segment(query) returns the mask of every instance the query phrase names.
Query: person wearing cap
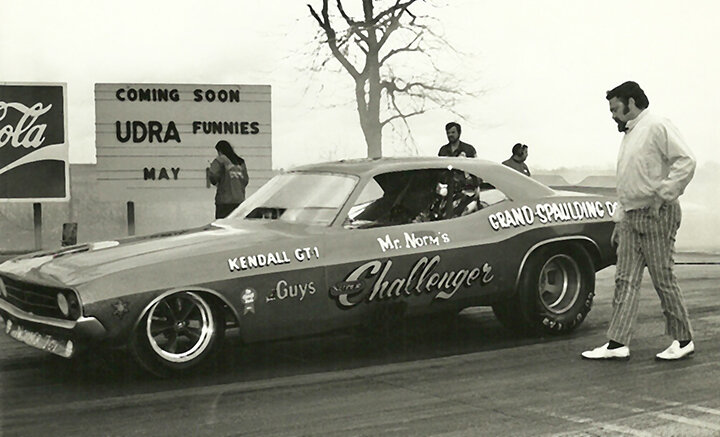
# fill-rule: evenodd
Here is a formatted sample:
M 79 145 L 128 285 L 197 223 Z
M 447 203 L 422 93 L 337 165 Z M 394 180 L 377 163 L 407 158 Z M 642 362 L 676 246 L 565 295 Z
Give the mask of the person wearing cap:
M 628 81 L 607 92 L 606 96 L 613 119 L 623 136 L 617 159 L 617 186 L 618 205 L 613 214 L 615 226 L 611 236 L 611 244 L 617 245 L 617 255 L 613 311 L 607 333 L 608 342 L 594 349 L 582 352 L 582 358 L 595 360 L 616 359 L 628 359 L 630 355 L 629 343 L 632 336 L 632 328 L 638 312 L 640 288 L 646 266 L 660 302 L 665 321 L 665 333 L 673 339 L 669 347 L 655 356 L 659 360 L 676 360 L 688 357 L 694 353 L 693 333 L 684 299 L 675 274 L 673 257 L 676 234 L 681 222 L 681 209 L 678 199 L 694 175 L 696 160 L 676 127 L 668 120 L 648 111 L 649 101 L 645 93 L 636 82 Z
M 507 160 L 502 163 L 503 164 L 518 171 L 528 176 L 532 176 L 528 167 L 525 163 L 528 155 L 528 146 L 520 143 L 516 143 L 512 149 L 512 156 Z

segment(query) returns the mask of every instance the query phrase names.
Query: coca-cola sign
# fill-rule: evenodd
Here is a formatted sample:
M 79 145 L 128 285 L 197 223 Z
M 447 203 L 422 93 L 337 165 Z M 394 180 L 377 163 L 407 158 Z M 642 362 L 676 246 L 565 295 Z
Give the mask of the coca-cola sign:
M 69 198 L 68 167 L 68 147 L 66 139 L 65 108 L 65 84 L 14 84 L 0 83 L 0 200 L 28 201 L 65 200 Z

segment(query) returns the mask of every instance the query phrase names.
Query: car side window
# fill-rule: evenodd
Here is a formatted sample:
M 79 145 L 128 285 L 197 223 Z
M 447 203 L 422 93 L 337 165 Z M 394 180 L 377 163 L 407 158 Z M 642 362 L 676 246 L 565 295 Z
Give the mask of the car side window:
M 362 214 L 373 204 L 380 201 L 383 197 L 384 191 L 380 186 L 375 179 L 372 179 L 365 187 L 355 202 L 355 203 L 350 209 L 346 221 L 354 221 L 358 222 L 364 219 L 357 217 Z M 364 218 L 373 215 L 368 212 L 363 215 Z
M 478 198 L 480 203 L 483 208 L 489 206 L 505 201 L 509 199 L 503 192 L 490 183 L 486 181 L 482 181 L 479 185 L 479 194 Z
M 343 224 L 345 228 L 351 229 L 390 226 L 412 223 L 445 220 L 473 213 L 483 208 L 507 199 L 505 195 L 494 187 L 477 176 L 457 169 L 428 169 L 394 172 L 377 175 L 365 186 L 350 210 Z

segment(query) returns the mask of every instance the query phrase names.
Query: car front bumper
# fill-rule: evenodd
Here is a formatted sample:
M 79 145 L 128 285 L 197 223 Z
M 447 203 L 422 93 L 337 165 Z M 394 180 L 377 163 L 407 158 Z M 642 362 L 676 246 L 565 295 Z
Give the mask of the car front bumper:
M 39 316 L 19 309 L 0 298 L 0 329 L 12 338 L 35 348 L 61 356 L 69 359 L 77 353 L 78 347 L 94 340 L 102 339 L 106 333 L 105 327 L 94 317 L 83 317 L 74 321 Z

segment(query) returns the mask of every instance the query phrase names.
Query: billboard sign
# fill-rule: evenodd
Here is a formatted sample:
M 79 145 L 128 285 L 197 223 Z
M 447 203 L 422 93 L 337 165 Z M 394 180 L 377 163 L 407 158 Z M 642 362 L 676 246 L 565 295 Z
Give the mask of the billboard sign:
M 65 201 L 69 200 L 69 173 L 66 110 L 66 83 L 12 83 L 0 82 L 0 201 L 28 202 Z
M 272 177 L 271 130 L 271 90 L 269 85 L 144 84 L 95 84 L 97 171 L 99 192 L 102 197 L 113 200 L 134 201 L 175 201 L 208 199 L 211 203 L 214 196 L 214 187 L 207 185 L 206 169 L 217 154 L 214 147 L 218 140 L 227 140 L 246 162 L 249 176 L 248 194 Z

